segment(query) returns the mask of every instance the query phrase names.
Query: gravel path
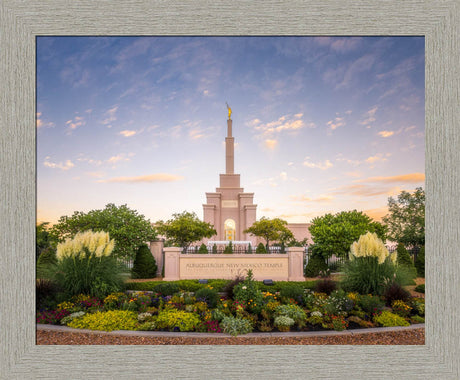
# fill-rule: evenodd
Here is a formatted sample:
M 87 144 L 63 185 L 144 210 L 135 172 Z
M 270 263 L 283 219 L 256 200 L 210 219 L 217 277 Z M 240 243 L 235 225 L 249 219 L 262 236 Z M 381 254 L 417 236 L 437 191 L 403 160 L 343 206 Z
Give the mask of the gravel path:
M 320 334 L 302 333 L 265 334 L 257 336 L 259 334 L 249 334 L 245 336 L 231 337 L 225 336 L 213 337 L 207 334 L 200 337 L 195 334 L 163 334 L 159 335 L 149 334 L 139 334 L 128 332 L 114 332 L 110 333 L 90 332 L 81 332 L 41 329 L 37 329 L 37 345 L 425 345 L 425 330 L 423 326 L 417 328 L 403 329 L 394 331 L 366 332 L 357 330 L 340 333 L 328 332 Z

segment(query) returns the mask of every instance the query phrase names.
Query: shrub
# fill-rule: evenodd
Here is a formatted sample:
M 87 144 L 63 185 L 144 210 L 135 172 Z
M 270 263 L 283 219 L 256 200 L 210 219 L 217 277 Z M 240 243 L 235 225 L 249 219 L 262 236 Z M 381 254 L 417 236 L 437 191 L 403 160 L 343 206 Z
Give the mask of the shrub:
M 295 321 L 291 318 L 287 316 L 282 315 L 280 316 L 275 317 L 274 322 L 274 326 L 278 328 L 279 331 L 286 332 L 290 330 L 290 327 L 294 325 Z
M 154 291 L 161 294 L 163 296 L 171 296 L 175 293 L 179 292 L 180 289 L 178 284 L 173 282 L 163 282 L 165 283 L 160 283 L 154 287 Z
M 263 297 L 262 293 L 258 288 L 258 284 L 254 281 L 253 276 L 252 270 L 248 270 L 246 279 L 242 282 L 235 286 L 233 291 L 234 293 L 234 300 L 246 304 L 249 311 L 256 313 L 260 312 L 263 304 Z
M 411 312 L 412 308 L 412 307 L 407 304 L 404 301 L 398 300 L 392 302 L 391 306 L 393 310 L 394 313 L 404 318 L 408 317 Z
M 323 307 L 325 312 L 330 315 L 338 315 L 342 313 L 348 313 L 353 309 L 354 305 L 354 301 L 349 298 L 343 290 L 342 290 L 332 292 L 330 296 Z
M 68 315 L 61 319 L 60 323 L 62 324 L 60 325 L 68 325 L 73 319 L 81 317 L 86 314 L 84 311 L 78 311 L 73 313 L 72 313 L 69 315 Z
M 57 264 L 54 278 L 58 284 L 68 296 L 73 296 L 81 293 L 103 298 L 109 293 L 119 291 L 122 287 L 123 282 L 120 272 L 121 269 L 115 258 L 111 254 L 114 247 L 114 240 L 110 240 L 108 233 L 102 232 L 93 232 L 90 230 L 83 233 L 77 233 L 73 239 L 68 239 L 63 243 L 58 244 L 57 251 Z
M 410 255 L 405 247 L 403 243 L 399 243 L 396 250 L 397 254 L 397 261 L 398 265 L 402 265 L 407 266 L 412 268 L 414 267 L 414 263 Z
M 36 306 L 37 310 L 46 309 L 54 309 L 57 304 L 57 297 L 59 290 L 58 285 L 54 281 L 47 279 L 36 279 Z
M 331 317 L 332 322 L 332 326 L 335 331 L 341 331 L 345 330 L 348 326 L 348 322 L 345 320 L 344 316 L 335 316 L 335 315 Z
M 219 299 L 219 297 L 218 292 L 214 289 L 209 287 L 205 287 L 203 288 L 198 290 L 195 294 L 196 299 L 201 301 L 206 302 L 209 308 L 215 308 Z
M 248 254 L 252 254 L 253 252 L 251 243 L 248 244 L 247 252 Z
M 229 316 L 225 316 L 220 325 L 222 328 L 224 333 L 231 334 L 229 335 L 235 336 L 249 333 L 253 331 L 253 326 L 249 320 L 237 317 Z
M 276 308 L 274 312 L 275 316 L 283 316 L 291 318 L 295 323 L 301 327 L 304 325 L 307 318 L 307 316 L 304 310 L 300 307 L 296 305 L 290 304 L 288 305 L 281 305 Z M 276 327 L 276 322 L 275 325 Z
M 113 310 L 114 311 L 99 312 L 86 314 L 81 317 L 73 319 L 68 325 L 70 327 L 84 329 L 108 331 L 119 330 L 135 330 L 137 323 L 137 314 L 131 311 Z
M 422 246 L 419 251 L 416 258 L 415 262 L 415 266 L 417 271 L 417 275 L 424 278 L 425 276 L 425 248 L 426 247 Z
M 406 301 L 410 298 L 410 293 L 406 290 L 399 284 L 395 282 L 392 282 L 391 285 L 386 288 L 384 293 L 384 297 L 386 301 L 386 305 L 389 306 L 391 305 L 393 301 L 399 300 Z
M 424 294 L 425 292 L 425 284 L 421 284 L 417 286 L 416 286 L 414 290 L 417 292 L 422 293 Z
M 152 278 L 156 277 L 157 269 L 156 261 L 147 245 L 141 245 L 136 252 L 132 270 L 132 277 L 134 278 L 143 279 L 148 278 Z
M 224 286 L 223 291 L 228 298 L 233 299 L 234 299 L 234 290 L 235 286 L 244 281 L 244 277 L 240 275 L 237 275 L 234 279 L 229 282 Z
M 41 278 L 45 279 L 50 277 L 50 273 L 57 263 L 56 253 L 55 250 L 49 247 L 43 250 L 38 259 L 37 264 L 37 278 L 41 279 Z
M 422 298 L 412 298 L 410 302 L 414 312 L 421 316 L 424 316 L 425 314 L 425 300 Z
M 384 311 L 379 315 L 375 315 L 373 319 L 375 323 L 376 323 L 384 327 L 406 326 L 410 326 L 410 323 L 400 316 L 396 314 L 392 313 L 388 311 Z
M 116 293 L 112 293 L 107 296 L 103 301 L 104 307 L 107 310 L 112 310 L 120 308 L 128 299 L 127 295 L 124 293 L 118 292 Z
M 315 292 L 320 293 L 325 293 L 329 295 L 338 288 L 336 282 L 329 279 L 324 279 L 316 282 L 315 288 Z
M 208 250 L 206 245 L 203 243 L 202 243 L 199 248 L 198 253 L 203 254 L 208 254 Z
M 225 248 L 223 253 L 226 254 L 232 254 L 233 252 L 233 246 L 231 240 L 228 245 Z
M 189 331 L 193 331 L 200 324 L 200 320 L 199 316 L 195 313 L 191 313 L 184 311 L 173 309 L 169 309 L 163 311 L 159 313 L 155 323 L 157 327 L 163 329 L 167 329 L 171 331 L 178 330 L 182 332 Z
M 383 308 L 384 306 L 384 302 L 377 296 L 367 295 L 363 295 L 358 298 L 357 303 L 360 308 L 369 315 L 380 312 Z
M 262 254 L 267 253 L 266 248 L 263 244 L 264 243 L 259 243 L 257 247 L 256 248 L 256 253 L 258 254 Z
M 37 313 L 36 322 L 36 323 L 41 324 L 59 324 L 60 320 L 70 314 L 71 313 L 67 310 L 63 309 L 64 310 L 53 310 L 51 311 L 47 310 L 41 311 Z
M 415 315 L 410 318 L 413 323 L 425 323 L 425 318 L 418 315 Z
M 280 292 L 280 296 L 283 298 L 288 299 L 292 299 L 298 302 L 299 303 L 303 303 L 304 288 L 296 284 L 289 284 L 289 285 L 282 288 L 281 288 Z
M 308 277 L 314 277 L 318 276 L 321 271 L 325 271 L 329 268 L 325 260 L 322 255 L 318 253 L 316 254 L 313 252 L 305 268 L 305 276 Z
M 217 254 L 217 245 L 215 244 L 213 244 L 212 250 L 212 254 Z

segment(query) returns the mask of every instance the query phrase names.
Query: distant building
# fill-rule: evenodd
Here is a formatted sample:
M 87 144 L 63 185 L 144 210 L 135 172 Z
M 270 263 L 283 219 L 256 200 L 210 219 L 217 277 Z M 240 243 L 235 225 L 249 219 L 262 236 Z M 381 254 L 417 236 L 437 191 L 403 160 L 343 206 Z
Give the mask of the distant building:
M 226 169 L 225 174 L 220 174 L 220 186 L 216 188 L 216 192 L 206 192 L 206 204 L 203 204 L 204 221 L 213 225 L 218 234 L 208 241 L 243 241 L 250 242 L 253 246 L 259 243 L 261 240 L 249 234 L 245 234 L 243 231 L 251 226 L 256 220 L 256 213 L 257 205 L 253 203 L 254 193 L 246 193 L 240 184 L 240 174 L 234 174 L 234 138 L 232 135 L 232 127 L 231 110 L 229 107 L 229 117 L 227 121 L 227 136 L 225 139 L 225 147 Z M 294 235 L 297 241 L 301 241 L 306 238 L 311 244 L 311 236 L 308 229 L 309 223 L 300 223 L 298 224 L 288 224 L 288 227 Z

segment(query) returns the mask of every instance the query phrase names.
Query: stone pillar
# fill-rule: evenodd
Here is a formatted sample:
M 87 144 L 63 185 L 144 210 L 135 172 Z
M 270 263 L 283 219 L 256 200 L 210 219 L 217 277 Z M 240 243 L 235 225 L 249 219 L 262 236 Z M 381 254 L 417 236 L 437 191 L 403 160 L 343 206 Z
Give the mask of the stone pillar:
M 162 272 L 163 264 L 163 250 L 164 244 L 163 240 L 156 240 L 150 242 L 150 250 L 152 254 L 155 259 L 157 267 L 157 277 L 160 277 Z
M 289 267 L 288 276 L 288 281 L 305 281 L 303 270 L 303 265 L 304 247 L 288 247 L 288 259 Z
M 164 265 L 165 265 L 164 276 L 163 281 L 175 281 L 180 279 L 180 255 L 183 248 L 175 247 L 167 247 L 163 249 L 164 253 L 165 260 Z

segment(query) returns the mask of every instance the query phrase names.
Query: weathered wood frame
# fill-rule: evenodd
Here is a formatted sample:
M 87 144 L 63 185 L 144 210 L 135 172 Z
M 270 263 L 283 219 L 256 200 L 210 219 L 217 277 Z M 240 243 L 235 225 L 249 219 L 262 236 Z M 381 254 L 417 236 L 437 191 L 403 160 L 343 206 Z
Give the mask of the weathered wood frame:
M 1 312 L 0 319 L 1 379 L 60 378 L 162 378 L 280 378 L 285 378 L 422 379 L 460 379 L 460 312 L 460 253 L 460 208 L 460 129 L 459 125 L 460 35 L 460 3 L 455 0 L 397 0 L 375 1 L 368 0 L 246 1 L 199 0 L 195 1 L 137 0 L 123 1 L 3 0 L 0 4 L 0 195 Z M 425 35 L 426 57 L 426 227 L 427 306 L 426 346 L 215 346 L 211 348 L 202 346 L 36 346 L 35 341 L 34 303 L 35 259 L 35 150 L 35 37 L 40 35 Z

